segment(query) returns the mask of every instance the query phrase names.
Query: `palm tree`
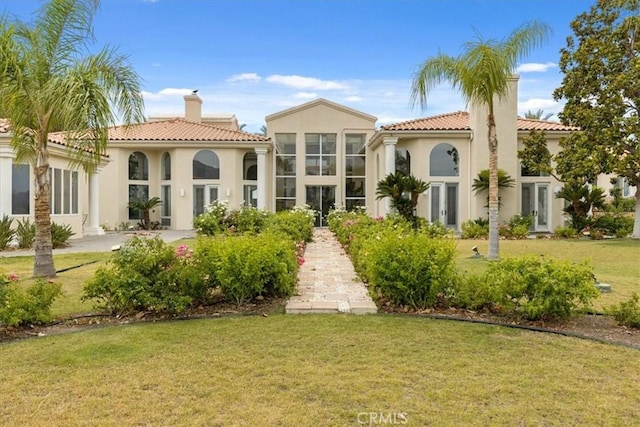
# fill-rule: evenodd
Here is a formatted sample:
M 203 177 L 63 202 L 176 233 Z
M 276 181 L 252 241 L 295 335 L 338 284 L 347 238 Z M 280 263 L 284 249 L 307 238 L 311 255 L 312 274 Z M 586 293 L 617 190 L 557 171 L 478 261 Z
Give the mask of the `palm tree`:
M 414 212 L 418 202 L 419 195 L 426 191 L 429 187 L 429 183 L 416 178 L 412 175 L 406 175 L 400 171 L 396 173 L 388 175 L 383 179 L 377 183 L 376 195 L 378 200 L 388 197 L 391 199 L 391 207 L 397 210 L 399 214 L 409 221 L 413 220 L 415 216 Z M 408 193 L 409 197 L 405 196 Z
M 605 202 L 605 191 L 599 187 L 590 188 L 582 182 L 578 181 L 570 181 L 565 183 L 563 187 L 556 194 L 556 198 L 561 198 L 567 201 L 567 205 L 562 210 L 571 217 L 571 227 L 577 231 L 581 231 L 589 225 L 589 212 L 594 208 L 604 208 Z
M 529 110 L 524 114 L 525 118 L 529 119 L 533 119 L 546 121 L 550 119 L 553 115 L 553 113 L 549 113 L 545 114 L 543 109 L 539 109 L 535 112 Z
M 266 125 L 262 125 L 259 130 L 258 135 L 266 136 L 267 134 L 267 129 Z
M 49 132 L 64 131 L 69 147 L 70 167 L 82 167 L 89 173 L 93 172 L 105 153 L 108 137 L 108 127 L 115 124 L 117 116 L 127 124 L 144 119 L 143 101 L 139 86 L 139 77 L 128 64 L 127 58 L 112 48 L 104 48 L 94 54 L 87 54 L 89 46 L 94 40 L 91 27 L 93 17 L 99 5 L 99 0 L 52 0 L 39 8 L 33 27 L 19 20 L 10 20 L 6 15 L 0 18 L 0 110 L 10 120 L 13 135 L 11 143 L 18 161 L 26 160 L 31 163 L 35 177 L 35 239 L 34 276 L 54 277 L 56 273 L 52 253 L 50 209 L 49 153 L 48 148 Z
M 440 54 L 426 60 L 413 77 L 411 99 L 414 104 L 419 103 L 423 108 L 426 106 L 427 98 L 436 85 L 448 80 L 455 89 L 460 91 L 466 102 L 486 107 L 488 111 L 487 119 L 489 154 L 489 219 L 490 223 L 488 259 L 497 259 L 499 254 L 498 231 L 498 142 L 494 112 L 494 103 L 507 97 L 509 79 L 516 69 L 517 61 L 527 54 L 535 47 L 545 41 L 551 29 L 547 24 L 536 21 L 517 27 L 505 40 L 497 41 L 492 39 L 486 40 L 477 34 L 477 40 L 466 43 L 464 53 L 456 57 Z
M 149 230 L 151 225 L 150 216 L 150 211 L 163 203 L 159 197 L 154 197 L 148 200 L 142 199 L 133 200 L 128 204 L 128 208 L 137 210 L 142 211 L 142 218 L 141 222 L 143 230 Z
M 476 194 L 480 193 L 489 189 L 489 180 L 490 174 L 488 169 L 484 169 L 479 172 L 477 177 L 473 179 L 472 188 Z M 498 189 L 507 188 L 511 188 L 515 186 L 515 181 L 506 171 L 502 169 L 498 169 Z M 500 206 L 500 197 L 498 197 L 498 202 Z

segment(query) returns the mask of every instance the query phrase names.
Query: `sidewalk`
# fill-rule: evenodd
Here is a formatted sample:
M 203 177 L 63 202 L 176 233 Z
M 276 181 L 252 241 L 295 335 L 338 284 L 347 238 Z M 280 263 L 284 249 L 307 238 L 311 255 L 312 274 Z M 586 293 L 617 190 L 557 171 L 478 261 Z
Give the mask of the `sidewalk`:
M 367 288 L 357 277 L 352 264 L 350 260 L 333 235 L 327 228 L 316 228 L 314 232 L 314 241 L 308 244 L 305 253 L 305 262 L 300 268 L 298 274 L 298 294 L 290 299 L 286 307 L 286 313 L 352 313 L 356 314 L 377 313 L 377 307 L 368 294 Z
M 69 240 L 69 247 L 54 249 L 53 254 L 77 253 L 82 252 L 110 252 L 114 246 L 120 246 L 128 239 L 136 235 L 141 236 L 159 236 L 167 243 L 186 238 L 192 238 L 196 236 L 195 230 L 160 230 L 156 231 L 109 232 L 100 236 L 88 236 Z M 34 254 L 33 249 L 25 250 L 10 250 L 0 251 L 0 258 L 5 257 L 30 256 Z

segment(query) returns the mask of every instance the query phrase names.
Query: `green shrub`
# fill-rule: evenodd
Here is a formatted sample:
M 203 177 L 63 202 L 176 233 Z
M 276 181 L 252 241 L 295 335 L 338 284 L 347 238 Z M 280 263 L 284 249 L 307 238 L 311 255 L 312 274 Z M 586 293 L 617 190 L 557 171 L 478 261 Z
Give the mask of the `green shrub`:
M 461 239 L 483 239 L 488 237 L 489 229 L 489 225 L 482 225 L 473 220 L 469 220 L 461 223 Z
M 265 230 L 275 234 L 279 233 L 284 235 L 288 238 L 295 242 L 309 242 L 313 239 L 314 218 L 303 212 L 290 210 L 288 211 L 282 211 L 268 217 L 266 221 Z
M 263 294 L 284 297 L 292 295 L 295 290 L 298 263 L 293 242 L 287 240 L 283 240 L 281 235 L 265 233 L 256 236 L 246 235 L 223 238 L 205 239 L 199 239 L 196 252 L 200 258 L 202 264 L 208 266 L 212 285 L 219 286 L 224 296 L 240 305 L 248 300 Z
M 4 215 L 0 221 L 0 251 L 6 249 L 8 245 L 12 240 L 15 234 L 11 227 L 13 221 L 14 220 L 7 215 Z
M 244 233 L 244 232 L 257 233 L 261 232 L 267 221 L 269 215 L 266 211 L 255 208 L 251 206 L 244 206 L 239 209 L 231 211 L 224 219 L 223 223 L 229 228 L 237 232 Z
M 55 299 L 62 294 L 62 287 L 60 283 L 52 282 L 48 282 L 43 279 L 38 279 L 31 285 L 25 289 L 17 282 L 10 283 L 6 280 L 0 279 L 0 324 L 15 327 L 15 326 L 33 324 L 43 324 L 49 322 L 52 318 L 50 309 Z
M 224 201 L 215 201 L 206 207 L 206 211 L 202 214 L 193 219 L 193 224 L 198 234 L 201 234 L 211 236 L 224 232 L 227 228 L 224 221 L 227 215 L 228 203 Z
M 620 213 L 607 213 L 594 219 L 591 226 L 591 233 L 599 231 L 603 234 L 610 235 L 614 235 L 617 237 L 626 237 L 633 232 L 634 218 Z
M 425 218 L 417 218 L 418 228 L 418 232 L 427 236 L 431 238 L 438 238 L 449 237 L 453 236 L 453 230 L 445 228 L 447 227 L 439 222 L 431 223 L 427 222 Z
M 611 315 L 613 315 L 616 320 L 620 325 L 629 326 L 636 328 L 640 328 L 640 295 L 634 292 L 629 300 L 621 302 L 618 306 L 611 307 L 606 311 Z
M 578 233 L 573 227 L 559 226 L 555 228 L 554 232 L 554 236 L 558 238 L 564 238 L 569 239 L 578 237 Z
M 52 245 L 54 249 L 56 248 L 65 247 L 69 244 L 67 243 L 71 236 L 75 235 L 70 225 L 60 225 L 53 222 L 51 224 L 51 233 Z
M 30 222 L 29 217 L 23 222 L 19 220 L 17 221 L 16 236 L 19 248 L 23 249 L 27 249 L 32 248 L 34 243 L 35 237 L 35 224 Z
M 187 276 L 173 247 L 165 243 L 160 237 L 148 238 L 132 237 L 124 243 L 121 249 L 113 255 L 106 265 L 97 269 L 95 276 L 85 284 L 82 300 L 93 299 L 97 300 L 99 306 L 108 310 L 113 314 L 124 315 L 137 311 L 182 312 L 195 300 L 204 298 L 202 294 L 192 295 L 189 291 L 202 292 L 203 286 L 196 283 L 189 282 L 185 284 L 184 280 Z
M 402 235 L 391 230 L 387 230 L 374 238 L 368 239 L 362 254 L 365 258 L 365 268 L 369 283 L 372 289 L 396 305 L 406 305 L 418 309 L 422 309 L 433 306 L 437 303 L 438 297 L 447 287 L 453 286 L 457 279 L 457 272 L 455 262 L 456 249 L 454 241 L 449 239 L 442 240 L 430 238 L 420 234 L 412 234 Z
M 488 270 L 480 276 L 473 276 L 461 284 L 456 296 L 458 305 L 473 309 L 488 307 L 500 313 L 532 320 L 560 318 L 566 318 L 582 308 L 587 308 L 593 299 L 599 295 L 591 268 L 586 265 L 573 264 L 566 261 L 551 260 L 540 257 L 522 257 L 520 258 L 510 258 L 490 263 Z

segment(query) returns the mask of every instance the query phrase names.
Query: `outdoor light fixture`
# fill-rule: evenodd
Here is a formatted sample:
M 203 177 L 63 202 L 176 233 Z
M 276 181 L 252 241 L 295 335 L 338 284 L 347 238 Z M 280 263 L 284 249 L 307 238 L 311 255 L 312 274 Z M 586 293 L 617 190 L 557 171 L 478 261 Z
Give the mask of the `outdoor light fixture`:
M 477 245 L 475 246 L 473 246 L 472 248 L 473 254 L 474 252 L 473 258 L 482 258 L 482 255 L 479 253 Z

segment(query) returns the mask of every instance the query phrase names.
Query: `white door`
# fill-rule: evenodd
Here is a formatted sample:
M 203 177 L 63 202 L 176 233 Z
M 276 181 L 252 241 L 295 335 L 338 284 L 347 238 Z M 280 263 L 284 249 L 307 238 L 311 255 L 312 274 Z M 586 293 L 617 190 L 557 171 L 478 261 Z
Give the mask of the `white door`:
M 522 215 L 525 216 L 533 215 L 534 220 L 531 229 L 534 232 L 549 232 L 551 228 L 550 217 L 550 209 L 551 205 L 550 200 L 551 195 L 549 183 L 523 183 L 521 192 L 522 202 Z
M 448 228 L 458 229 L 458 183 L 431 183 L 430 188 L 430 222 L 440 222 Z
M 204 213 L 205 209 L 208 205 L 214 201 L 218 200 L 218 187 L 215 185 L 195 185 L 193 188 L 193 213 L 194 217 Z

